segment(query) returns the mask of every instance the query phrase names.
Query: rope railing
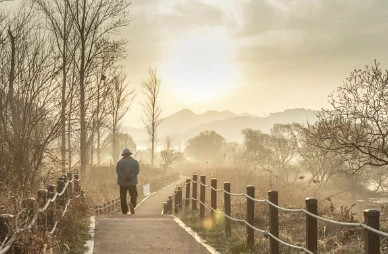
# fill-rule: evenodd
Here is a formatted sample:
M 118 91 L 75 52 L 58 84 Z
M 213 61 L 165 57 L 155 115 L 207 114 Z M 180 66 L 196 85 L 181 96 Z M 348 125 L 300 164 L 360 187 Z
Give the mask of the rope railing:
M 197 201 L 201 204 L 210 209 L 214 212 L 218 214 L 220 214 L 231 220 L 236 222 L 243 223 L 256 231 L 263 234 L 264 236 L 268 236 L 279 242 L 281 244 L 288 247 L 298 250 L 305 251 L 305 253 L 314 254 L 314 253 L 308 250 L 304 247 L 299 246 L 288 243 L 275 236 L 266 230 L 258 229 L 260 228 L 255 227 L 243 219 L 238 219 L 227 215 L 223 212 L 221 212 L 218 210 L 213 209 L 210 205 L 200 202 L 202 201 L 196 200 Z
M 39 190 L 37 194 L 38 198 L 37 200 L 33 199 L 26 199 L 26 207 L 20 212 L 15 215 L 10 215 L 7 217 L 15 217 L 16 220 L 24 219 L 22 217 L 26 216 L 23 222 L 15 228 L 8 231 L 7 235 L 1 240 L 0 247 L 0 254 L 5 254 L 11 248 L 13 243 L 20 234 L 26 230 L 34 227 L 35 225 L 40 226 L 46 230 L 46 234 L 54 234 L 60 219 L 64 217 L 68 209 L 70 202 L 75 198 L 83 197 L 84 193 L 80 186 L 79 174 L 75 174 L 73 179 L 72 173 L 67 173 L 58 178 L 56 190 L 54 185 L 48 185 L 46 189 Z M 61 216 L 54 221 L 54 210 L 50 208 L 50 204 L 62 208 Z M 40 217 L 44 213 L 46 218 L 44 228 L 40 219 Z M 34 209 L 34 203 L 38 202 L 39 209 Z M 50 231 L 47 230 L 49 224 L 53 226 Z M 47 216 L 49 212 L 51 216 Z M 6 215 L 0 215 L 1 217 Z
M 276 208 L 279 210 L 289 212 L 302 212 L 311 216 L 317 219 L 318 220 L 333 224 L 342 226 L 359 227 L 366 229 L 380 235 L 384 237 L 388 237 L 388 233 L 378 230 L 377 230 L 362 223 L 361 223 L 341 222 L 325 218 L 314 214 L 304 209 L 288 209 L 274 204 L 268 200 L 266 200 L 267 203 Z
M 299 246 L 288 243 L 273 235 L 269 232 L 268 232 L 265 234 L 269 236 L 273 239 L 283 245 L 297 250 L 304 251 L 306 253 L 311 254 L 315 254 L 315 253 L 309 250 L 304 247 Z
M 277 191 L 272 191 L 268 192 L 268 199 L 256 199 L 254 196 L 254 186 L 247 186 L 247 193 L 232 193 L 230 190 L 230 182 L 224 182 L 224 188 L 217 188 L 217 179 L 212 178 L 212 185 L 206 184 L 206 177 L 202 175 L 200 180 L 198 180 L 198 175 L 193 175 L 193 179 L 186 179 L 185 183 L 180 183 L 177 187 L 175 191 L 164 204 L 164 213 L 172 213 L 173 207 L 172 203 L 175 198 L 175 212 L 179 212 L 184 201 L 186 207 L 190 206 L 190 200 L 192 203 L 192 209 L 197 211 L 197 202 L 200 207 L 200 219 L 205 218 L 205 208 L 210 209 L 212 214 L 222 214 L 225 218 L 225 232 L 227 237 L 230 236 L 230 221 L 240 222 L 245 224 L 247 228 L 247 244 L 253 246 L 254 240 L 253 231 L 259 232 L 270 239 L 270 253 L 279 253 L 279 244 L 311 254 L 317 254 L 317 220 L 341 226 L 360 227 L 365 230 L 365 254 L 376 254 L 380 253 L 380 241 L 379 236 L 388 237 L 388 233 L 379 230 L 379 211 L 375 210 L 364 210 L 364 223 L 358 223 L 344 222 L 328 219 L 317 215 L 317 200 L 314 198 L 306 198 L 306 209 L 292 209 L 283 207 L 278 205 L 278 195 Z M 298 213 L 304 213 L 306 216 L 306 246 L 298 246 L 287 242 L 279 238 L 278 221 L 278 211 Z M 270 221 L 269 230 L 260 229 L 254 226 L 254 203 L 267 203 L 269 206 L 269 219 Z M 235 218 L 231 216 L 230 196 L 245 196 L 247 200 L 247 210 L 246 219 Z M 217 210 L 217 192 L 224 192 L 224 211 Z M 211 192 L 211 205 L 205 203 L 206 193 L 205 188 L 210 188 Z M 186 196 L 184 200 L 182 197 L 182 190 L 186 188 Z M 200 197 L 197 196 L 198 186 L 200 187 Z

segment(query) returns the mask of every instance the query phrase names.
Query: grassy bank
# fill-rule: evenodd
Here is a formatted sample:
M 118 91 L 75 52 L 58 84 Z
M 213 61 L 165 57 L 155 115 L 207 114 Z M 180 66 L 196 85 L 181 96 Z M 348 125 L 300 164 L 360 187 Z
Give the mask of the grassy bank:
M 223 188 L 222 183 L 226 181 L 231 183 L 231 193 L 245 193 L 247 184 L 256 186 L 255 199 L 267 199 L 268 190 L 279 190 L 279 205 L 286 208 L 305 208 L 305 198 L 311 196 L 318 197 L 318 215 L 325 218 L 336 221 L 358 223 L 363 222 L 362 210 L 369 208 L 373 208 L 381 211 L 380 225 L 381 231 L 387 231 L 387 208 L 383 205 L 379 205 L 368 202 L 352 202 L 349 193 L 343 192 L 331 186 L 331 190 L 315 188 L 300 182 L 289 183 L 285 184 L 279 181 L 271 181 L 267 178 L 256 175 L 250 175 L 237 170 L 224 169 L 212 170 L 212 177 L 207 176 L 208 185 L 211 178 L 216 178 L 218 182 L 218 188 Z M 214 219 L 210 216 L 211 212 L 210 208 L 206 208 L 206 218 L 201 220 L 197 210 L 183 209 L 178 215 L 181 220 L 195 231 L 210 245 L 222 253 L 269 253 L 269 240 L 267 236 L 259 232 L 255 232 L 255 245 L 250 249 L 246 243 L 246 223 L 232 221 L 232 233 L 230 238 L 225 237 L 225 217 L 221 214 L 217 214 Z M 319 253 L 341 254 L 364 253 L 364 230 L 360 227 L 347 227 L 318 220 L 318 247 Z M 279 211 L 279 235 L 282 240 L 288 243 L 299 246 L 305 246 L 305 230 L 306 217 L 305 213 L 285 212 Z M 268 230 L 269 224 L 269 217 L 268 204 L 255 201 L 255 210 L 254 227 L 263 230 Z M 232 196 L 231 200 L 232 212 L 232 217 L 241 220 L 246 220 L 246 197 Z M 302 253 L 298 250 L 280 244 L 280 253 Z M 218 199 L 217 206 L 220 211 L 224 211 L 223 196 L 222 192 L 217 192 Z M 381 253 L 388 253 L 388 243 L 386 238 L 381 237 Z M 210 205 L 210 188 L 206 188 L 206 203 Z M 204 175 L 208 172 L 198 172 L 197 175 Z M 369 191 L 365 190 L 365 193 L 359 195 L 367 195 Z M 341 193 L 335 196 L 331 193 Z

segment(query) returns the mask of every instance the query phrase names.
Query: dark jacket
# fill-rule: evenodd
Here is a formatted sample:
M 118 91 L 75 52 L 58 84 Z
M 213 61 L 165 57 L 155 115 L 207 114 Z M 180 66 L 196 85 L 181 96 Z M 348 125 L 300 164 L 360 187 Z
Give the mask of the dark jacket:
M 138 180 L 137 176 L 139 172 L 139 164 L 137 160 L 131 157 L 124 157 L 118 161 L 116 167 L 116 172 L 118 177 L 117 180 L 117 184 L 121 186 L 133 186 L 137 184 Z

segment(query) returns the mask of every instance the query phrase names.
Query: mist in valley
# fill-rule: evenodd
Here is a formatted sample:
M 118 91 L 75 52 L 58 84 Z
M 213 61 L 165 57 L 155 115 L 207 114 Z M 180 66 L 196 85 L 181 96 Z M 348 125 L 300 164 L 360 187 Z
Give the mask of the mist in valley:
M 128 148 L 140 166 L 138 189 L 141 198 L 147 197 L 142 188 L 156 179 L 172 177 L 166 185 L 198 175 L 217 179 L 220 187 L 224 182 L 230 182 L 234 193 L 245 193 L 248 185 L 256 186 L 256 198 L 266 199 L 270 190 L 279 191 L 279 204 L 285 207 L 305 208 L 305 198 L 316 197 L 319 203 L 319 212 L 330 218 L 361 223 L 365 209 L 375 209 L 380 212 L 381 228 L 385 228 L 388 180 L 388 81 L 386 40 L 388 5 L 385 1 L 269 1 L 243 1 L 223 0 L 168 1 L 88 0 L 24 0 L 0 1 L 0 213 L 12 218 L 25 210 L 25 200 L 34 199 L 38 190 L 44 190 L 68 173 L 81 176 L 82 192 L 87 202 L 76 209 L 87 212 L 88 207 L 105 203 L 118 197 L 116 165 L 124 148 Z M 235 203 L 238 210 L 245 210 L 245 204 Z M 7 238 L 0 234 L 0 245 Z M 20 226 L 18 219 L 12 225 Z

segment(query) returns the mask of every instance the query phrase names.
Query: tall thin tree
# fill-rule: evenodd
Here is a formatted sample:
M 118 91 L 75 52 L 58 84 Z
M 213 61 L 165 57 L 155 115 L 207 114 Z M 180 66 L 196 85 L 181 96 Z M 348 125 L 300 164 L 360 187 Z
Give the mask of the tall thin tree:
M 46 24 L 46 28 L 54 38 L 55 45 L 57 49 L 58 56 L 61 60 L 61 72 L 62 76 L 61 85 L 61 116 L 62 114 L 61 123 L 61 167 L 63 172 L 66 168 L 66 123 L 67 117 L 66 117 L 68 90 L 67 92 L 68 82 L 67 83 L 69 69 L 71 68 L 71 64 L 72 58 L 71 53 L 75 49 L 71 49 L 70 43 L 71 33 L 73 30 L 73 24 L 69 12 L 69 8 L 63 0 L 34 0 L 33 2 L 38 6 L 39 10 L 43 13 L 47 20 Z
M 75 26 L 75 33 L 79 41 L 79 45 L 77 49 L 75 63 L 77 67 L 77 73 L 79 86 L 80 126 L 80 162 L 81 174 L 86 174 L 87 158 L 87 122 L 86 91 L 88 86 L 91 82 L 90 75 L 94 65 L 94 60 L 98 58 L 101 54 L 100 47 L 95 47 L 103 37 L 116 31 L 120 28 L 128 25 L 131 20 L 128 14 L 130 2 L 129 0 L 65 0 L 67 6 Z
M 142 120 L 146 127 L 147 133 L 149 137 L 150 146 L 151 154 L 151 164 L 153 167 L 155 160 L 155 151 L 158 141 L 158 136 L 157 134 L 158 128 L 162 121 L 161 114 L 161 108 L 158 102 L 161 81 L 158 77 L 156 68 L 151 68 L 151 66 L 148 70 L 149 78 L 141 83 L 144 95 L 146 96 L 145 104 L 142 104 L 143 108 L 144 116 Z
M 125 75 L 118 73 L 110 82 L 110 93 L 108 94 L 109 106 L 109 113 L 110 129 L 112 140 L 112 152 L 115 163 L 117 158 L 118 152 L 118 139 L 120 132 L 120 122 L 124 116 L 128 111 L 133 101 L 135 95 L 135 91 L 133 89 L 129 90 L 128 85 L 125 81 Z

